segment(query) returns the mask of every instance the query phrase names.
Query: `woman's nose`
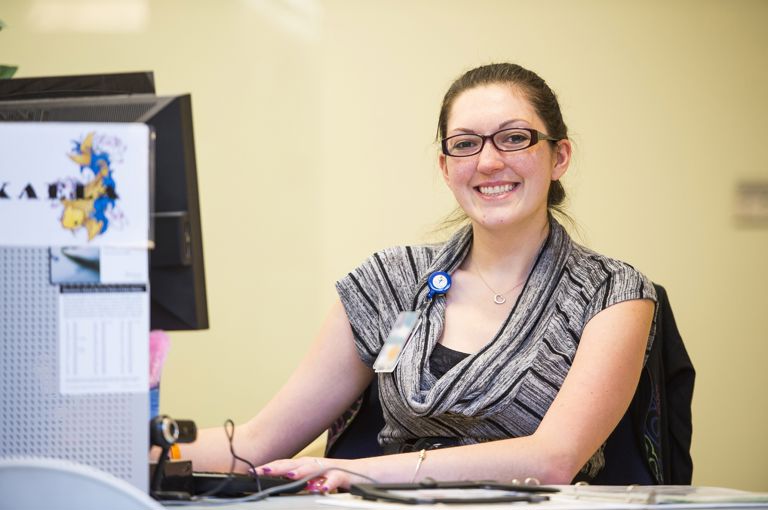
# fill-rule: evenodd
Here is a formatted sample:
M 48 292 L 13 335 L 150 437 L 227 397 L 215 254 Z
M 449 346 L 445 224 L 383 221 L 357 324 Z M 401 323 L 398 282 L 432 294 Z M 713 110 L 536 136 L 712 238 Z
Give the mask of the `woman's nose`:
M 486 142 L 478 155 L 477 170 L 484 173 L 493 173 L 503 168 L 505 164 L 501 153 L 494 145 L 490 139 L 485 141 Z

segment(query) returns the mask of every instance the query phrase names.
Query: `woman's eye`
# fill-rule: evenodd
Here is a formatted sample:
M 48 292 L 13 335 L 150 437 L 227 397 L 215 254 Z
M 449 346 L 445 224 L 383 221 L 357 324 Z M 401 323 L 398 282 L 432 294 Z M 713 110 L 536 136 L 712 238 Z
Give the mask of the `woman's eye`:
M 474 148 L 477 144 L 476 140 L 468 139 L 459 139 L 453 144 L 453 148 L 459 150 L 465 150 Z
M 526 143 L 529 139 L 529 137 L 519 133 L 514 133 L 516 134 L 511 134 L 504 138 L 506 144 L 518 145 Z

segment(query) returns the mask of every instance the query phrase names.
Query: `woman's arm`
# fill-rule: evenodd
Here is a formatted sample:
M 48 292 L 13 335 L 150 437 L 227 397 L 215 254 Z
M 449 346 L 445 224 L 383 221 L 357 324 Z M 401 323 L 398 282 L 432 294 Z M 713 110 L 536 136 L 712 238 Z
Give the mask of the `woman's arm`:
M 654 303 L 648 300 L 632 300 L 613 305 L 595 315 L 584 329 L 573 364 L 558 394 L 535 433 L 529 436 L 427 452 L 416 478 L 431 477 L 438 480 L 466 480 L 489 479 L 504 481 L 534 477 L 544 483 L 567 485 L 607 438 L 626 411 L 638 384 L 654 310 Z M 326 467 L 338 466 L 364 474 L 382 482 L 393 481 L 410 482 L 418 462 L 418 453 L 353 460 L 322 459 Z M 313 458 L 277 460 L 266 465 L 267 473 L 283 475 L 289 473 L 298 478 L 317 472 L 318 464 Z M 328 471 L 324 485 L 328 489 L 343 487 L 363 480 L 338 471 Z
M 237 455 L 259 464 L 275 458 L 289 457 L 295 454 L 317 437 L 360 396 L 373 377 L 373 371 L 363 364 L 356 351 L 351 327 L 341 303 L 337 302 L 333 307 L 319 334 L 300 364 L 283 387 L 258 414 L 246 423 L 237 427 L 234 439 L 234 448 Z M 227 438 L 221 427 L 200 430 L 195 443 L 179 445 L 182 458 L 192 460 L 194 469 L 200 471 L 229 471 L 232 459 Z M 236 470 L 245 471 L 248 467 L 238 461 Z

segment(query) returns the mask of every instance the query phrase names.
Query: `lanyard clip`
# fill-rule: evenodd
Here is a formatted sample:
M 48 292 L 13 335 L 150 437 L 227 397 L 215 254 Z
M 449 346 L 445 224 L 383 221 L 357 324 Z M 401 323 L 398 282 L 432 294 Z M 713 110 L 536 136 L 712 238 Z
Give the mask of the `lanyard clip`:
M 428 278 L 427 282 L 430 290 L 427 298 L 431 299 L 436 295 L 445 295 L 451 286 L 451 275 L 443 271 L 432 272 Z

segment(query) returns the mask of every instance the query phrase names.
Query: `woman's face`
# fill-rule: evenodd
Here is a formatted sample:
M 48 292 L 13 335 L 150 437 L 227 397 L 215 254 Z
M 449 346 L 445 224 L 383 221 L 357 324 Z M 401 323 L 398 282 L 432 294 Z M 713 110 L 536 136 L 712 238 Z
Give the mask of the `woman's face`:
M 480 154 L 467 157 L 440 156 L 439 161 L 444 178 L 459 204 L 475 225 L 491 229 L 523 225 L 527 222 L 545 220 L 547 211 L 547 195 L 551 181 L 559 179 L 567 170 L 572 147 L 567 139 L 554 144 L 542 140 L 529 148 L 513 152 L 500 152 L 488 138 Z M 503 129 L 515 127 L 532 128 L 549 135 L 543 122 L 521 92 L 508 85 L 490 84 L 466 90 L 455 99 L 448 119 L 446 136 L 469 133 L 488 135 Z

